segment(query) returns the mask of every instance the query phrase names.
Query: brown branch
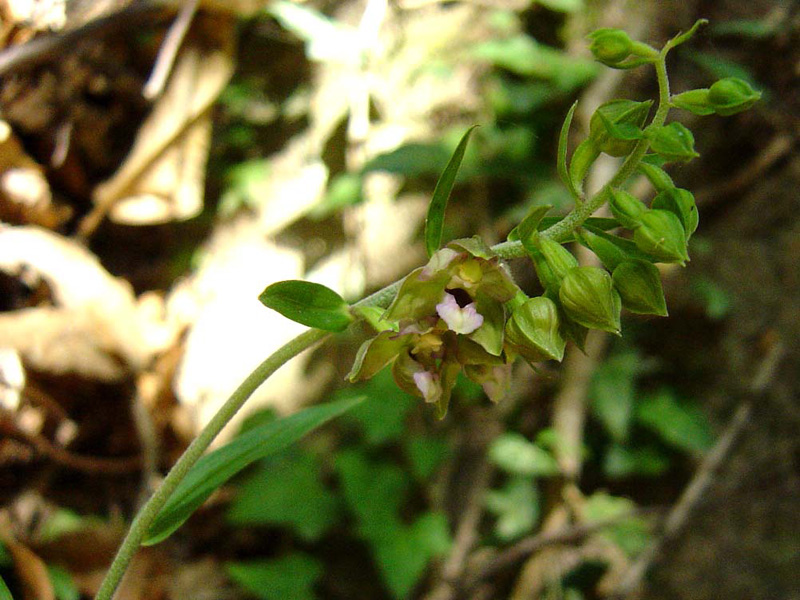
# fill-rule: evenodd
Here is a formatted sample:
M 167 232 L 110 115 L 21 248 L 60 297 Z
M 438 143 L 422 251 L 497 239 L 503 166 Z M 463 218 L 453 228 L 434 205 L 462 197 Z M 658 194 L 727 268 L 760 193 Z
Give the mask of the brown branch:
M 151 74 L 143 89 L 142 94 L 147 100 L 152 100 L 161 95 L 173 66 L 179 49 L 187 33 L 198 7 L 198 0 L 185 0 L 182 5 L 173 23 L 170 27 L 161 45 Z
M 29 433 L 22 430 L 8 418 L 0 417 L 0 432 L 7 436 L 29 444 L 42 455 L 61 465 L 80 471 L 92 474 L 117 475 L 132 473 L 141 469 L 142 459 L 138 456 L 118 459 L 91 457 L 75 454 L 54 444 L 42 436 Z

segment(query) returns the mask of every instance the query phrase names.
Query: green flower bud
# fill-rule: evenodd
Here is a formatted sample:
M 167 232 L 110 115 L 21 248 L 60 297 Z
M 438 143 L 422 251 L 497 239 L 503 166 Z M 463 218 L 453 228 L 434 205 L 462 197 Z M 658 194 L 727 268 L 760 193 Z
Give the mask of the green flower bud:
M 699 216 L 693 194 L 687 190 L 674 187 L 663 191 L 656 196 L 651 204 L 651 208 L 656 209 L 663 209 L 674 213 L 680 220 L 684 228 L 687 239 L 694 233 L 699 223 Z
M 584 327 L 603 330 L 619 335 L 621 328 L 620 322 L 621 300 L 619 294 L 614 290 L 611 276 L 602 268 L 587 266 L 580 266 L 571 270 L 564 279 L 559 290 L 559 298 L 566 313 L 571 319 Z
M 665 126 L 648 128 L 644 133 L 650 141 L 652 150 L 668 161 L 687 161 L 700 155 L 694 149 L 694 137 L 690 130 L 680 123 L 674 122 Z
M 625 31 L 619 29 L 607 28 L 601 28 L 591 33 L 587 36 L 592 42 L 589 48 L 596 60 L 608 66 L 616 66 L 627 58 L 632 54 L 634 47 L 634 42 Z
M 655 189 L 659 192 L 675 187 L 674 183 L 670 176 L 660 167 L 646 162 L 641 162 L 636 169 L 646 176 Z
M 761 93 L 756 91 L 746 82 L 740 79 L 731 77 L 719 80 L 713 84 L 709 90 L 708 99 L 717 114 L 721 116 L 729 116 L 748 109 L 756 103 L 761 97 Z
M 645 122 L 653 101 L 637 102 L 629 100 L 614 100 L 601 105 L 591 117 L 589 137 L 597 148 L 601 151 L 612 156 L 619 157 L 629 154 L 638 140 L 642 137 L 641 128 Z
M 680 94 L 675 95 L 670 98 L 670 103 L 673 107 L 689 111 L 700 116 L 714 115 L 715 109 L 709 98 L 709 89 L 702 88 L 688 91 Z
M 623 307 L 634 313 L 667 316 L 667 310 L 659 272 L 656 266 L 645 260 L 630 260 L 620 263 L 614 270 L 612 276 L 613 283 L 621 298 Z
M 683 264 L 689 259 L 687 251 L 686 236 L 679 218 L 671 211 L 655 209 L 647 211 L 642 217 L 640 226 L 634 232 L 634 241 L 638 248 L 662 262 Z
M 560 321 L 557 304 L 546 297 L 537 297 L 530 299 L 516 309 L 506 324 L 506 337 L 513 350 L 530 362 L 537 362 L 549 359 L 562 361 L 565 348 L 565 341 L 560 333 Z
M 610 208 L 614 216 L 620 223 L 624 227 L 628 229 L 636 229 L 640 224 L 641 219 L 647 210 L 647 207 L 637 198 L 624 190 L 612 189 L 610 192 Z

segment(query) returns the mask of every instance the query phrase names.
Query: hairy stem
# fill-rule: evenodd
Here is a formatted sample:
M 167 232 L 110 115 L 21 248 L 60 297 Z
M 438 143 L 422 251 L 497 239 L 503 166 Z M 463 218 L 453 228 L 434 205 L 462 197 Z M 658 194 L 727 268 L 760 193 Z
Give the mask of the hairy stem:
M 315 329 L 311 329 L 291 340 L 263 361 L 239 386 L 194 440 L 171 469 L 160 486 L 154 493 L 135 518 L 96 596 L 96 600 L 111 600 L 131 560 L 138 549 L 148 529 L 174 490 L 224 427 L 240 409 L 256 389 L 281 366 L 302 352 L 328 336 L 327 332 Z

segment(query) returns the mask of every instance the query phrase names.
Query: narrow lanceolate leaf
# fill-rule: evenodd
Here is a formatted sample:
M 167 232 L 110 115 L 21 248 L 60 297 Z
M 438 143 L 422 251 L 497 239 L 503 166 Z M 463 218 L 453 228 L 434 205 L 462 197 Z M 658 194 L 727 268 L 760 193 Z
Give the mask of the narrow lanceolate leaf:
M 1 577 L 0 578 L 0 600 L 13 600 L 13 598 L 10 591 Z
M 443 233 L 444 216 L 448 200 L 455 183 L 456 177 L 465 153 L 470 134 L 478 126 L 472 126 L 464 134 L 438 181 L 429 206 L 425 226 L 425 240 L 427 253 L 430 258 L 440 247 Z
M 572 180 L 569 174 L 567 163 L 567 156 L 569 131 L 578 102 L 576 101 L 569 110 L 562 126 L 559 138 L 557 164 L 559 177 L 575 199 L 579 200 L 581 197 Z
M 192 468 L 162 509 L 151 526 L 142 545 L 153 545 L 167 538 L 185 522 L 189 517 L 216 489 L 253 462 L 283 450 L 310 432 L 362 402 L 364 397 L 356 397 L 306 409 L 293 415 L 255 427 L 226 445 L 202 457 Z
M 307 326 L 328 331 L 336 332 L 343 331 L 352 322 L 353 318 L 349 311 L 349 306 L 337 293 L 323 285 L 305 281 L 289 280 L 270 285 L 260 294 L 259 299 L 263 304 L 290 319 Z

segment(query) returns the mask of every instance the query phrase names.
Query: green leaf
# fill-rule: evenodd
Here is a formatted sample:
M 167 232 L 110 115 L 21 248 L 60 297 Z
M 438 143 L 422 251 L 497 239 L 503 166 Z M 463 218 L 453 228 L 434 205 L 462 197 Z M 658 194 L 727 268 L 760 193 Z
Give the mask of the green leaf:
M 345 387 L 335 393 L 335 398 L 344 398 L 359 395 L 367 399 L 349 412 L 348 419 L 356 422 L 363 432 L 367 443 L 371 445 L 381 445 L 401 438 L 406 429 L 406 418 L 410 410 L 419 404 L 417 399 L 399 388 L 392 377 L 390 369 L 383 369 L 370 379 L 362 384 Z
M 511 475 L 547 477 L 559 474 L 559 465 L 549 452 L 534 444 L 518 433 L 505 433 L 498 437 L 491 446 L 488 455 L 491 461 Z
M 367 162 L 362 172 L 383 171 L 409 177 L 416 177 L 424 175 L 438 175 L 446 165 L 449 158 L 449 152 L 440 144 L 408 143 L 388 152 L 378 155 Z
M 606 453 L 603 463 L 603 469 L 606 475 L 611 478 L 623 478 L 635 475 L 650 477 L 656 477 L 664 473 L 669 467 L 670 461 L 664 452 L 655 447 L 648 446 L 631 448 L 617 444 L 613 444 Z
M 307 326 L 333 332 L 340 332 L 347 328 L 353 320 L 349 310 L 349 306 L 337 293 L 323 285 L 311 282 L 294 280 L 275 283 L 267 287 L 259 296 L 259 300 L 266 306 L 278 312 L 287 318 Z
M 538 491 L 533 481 L 527 477 L 514 477 L 501 490 L 492 490 L 487 493 L 485 502 L 488 510 L 496 516 L 495 533 L 499 539 L 505 542 L 513 540 L 532 531 L 539 518 L 540 508 L 540 503 Z
M 645 521 L 640 517 L 630 517 L 602 530 L 600 535 L 613 542 L 630 557 L 638 554 L 645 548 L 651 539 L 651 535 Z M 629 513 L 635 510 L 636 504 L 628 498 L 612 496 L 605 492 L 596 492 L 586 499 L 584 507 L 586 522 L 600 521 L 609 519 Z
M 614 440 L 620 442 L 626 440 L 629 434 L 635 399 L 635 384 L 637 375 L 640 370 L 641 359 L 640 355 L 632 351 L 627 351 L 612 355 L 597 368 L 592 379 L 589 396 L 593 413 Z
M 470 135 L 477 126 L 472 126 L 465 132 L 437 183 L 429 207 L 425 224 L 425 239 L 427 252 L 429 257 L 438 250 L 441 245 L 444 223 L 444 216 L 448 200 L 454 186 L 457 174 L 466 150 Z
M 404 448 L 413 474 L 416 479 L 420 481 L 424 481 L 428 480 L 442 463 L 447 456 L 450 447 L 446 440 L 437 437 L 429 436 L 415 436 L 404 438 Z
M 559 139 L 557 159 L 557 165 L 559 177 L 575 199 L 579 199 L 581 196 L 569 174 L 567 162 L 568 140 L 570 127 L 578 102 L 573 103 L 566 116 L 560 132 Z
M 642 401 L 637 410 L 637 420 L 643 425 L 656 433 L 666 442 L 679 449 L 691 452 L 703 452 L 707 450 L 713 445 L 714 439 L 708 420 L 699 408 L 685 402 L 679 402 L 674 392 L 667 388 L 663 388 Z
M 56 565 L 47 565 L 48 574 L 55 596 L 57 600 L 79 600 L 81 596 L 80 592 L 71 575 L 66 569 Z
M 10 591 L 2 577 L 0 575 L 0 600 L 14 600 Z
M 235 525 L 278 524 L 293 527 L 304 540 L 313 541 L 319 538 L 335 520 L 338 512 L 335 497 L 322 483 L 322 476 L 319 462 L 314 455 L 305 452 L 292 454 L 276 462 L 265 462 L 240 485 L 235 498 L 226 515 L 228 520 Z
M 230 562 L 225 564 L 225 568 L 230 578 L 257 597 L 266 600 L 315 600 L 314 586 L 323 573 L 323 566 L 315 559 L 308 555 L 298 552 L 272 560 L 259 560 L 243 562 Z
M 357 405 L 364 398 L 350 398 L 343 400 L 309 408 L 284 418 L 253 428 L 222 447 L 202 457 L 191 469 L 161 510 L 144 538 L 143 545 L 153 545 L 167 538 L 185 522 L 188 518 L 217 488 L 254 461 L 270 456 L 288 447 L 308 433 Z
M 447 552 L 451 544 L 447 519 L 441 513 L 425 513 L 411 527 L 401 526 L 391 531 L 391 535 L 374 541 L 372 545 L 376 560 L 386 583 L 394 598 L 401 600 L 408 597 L 424 572 L 430 560 Z

